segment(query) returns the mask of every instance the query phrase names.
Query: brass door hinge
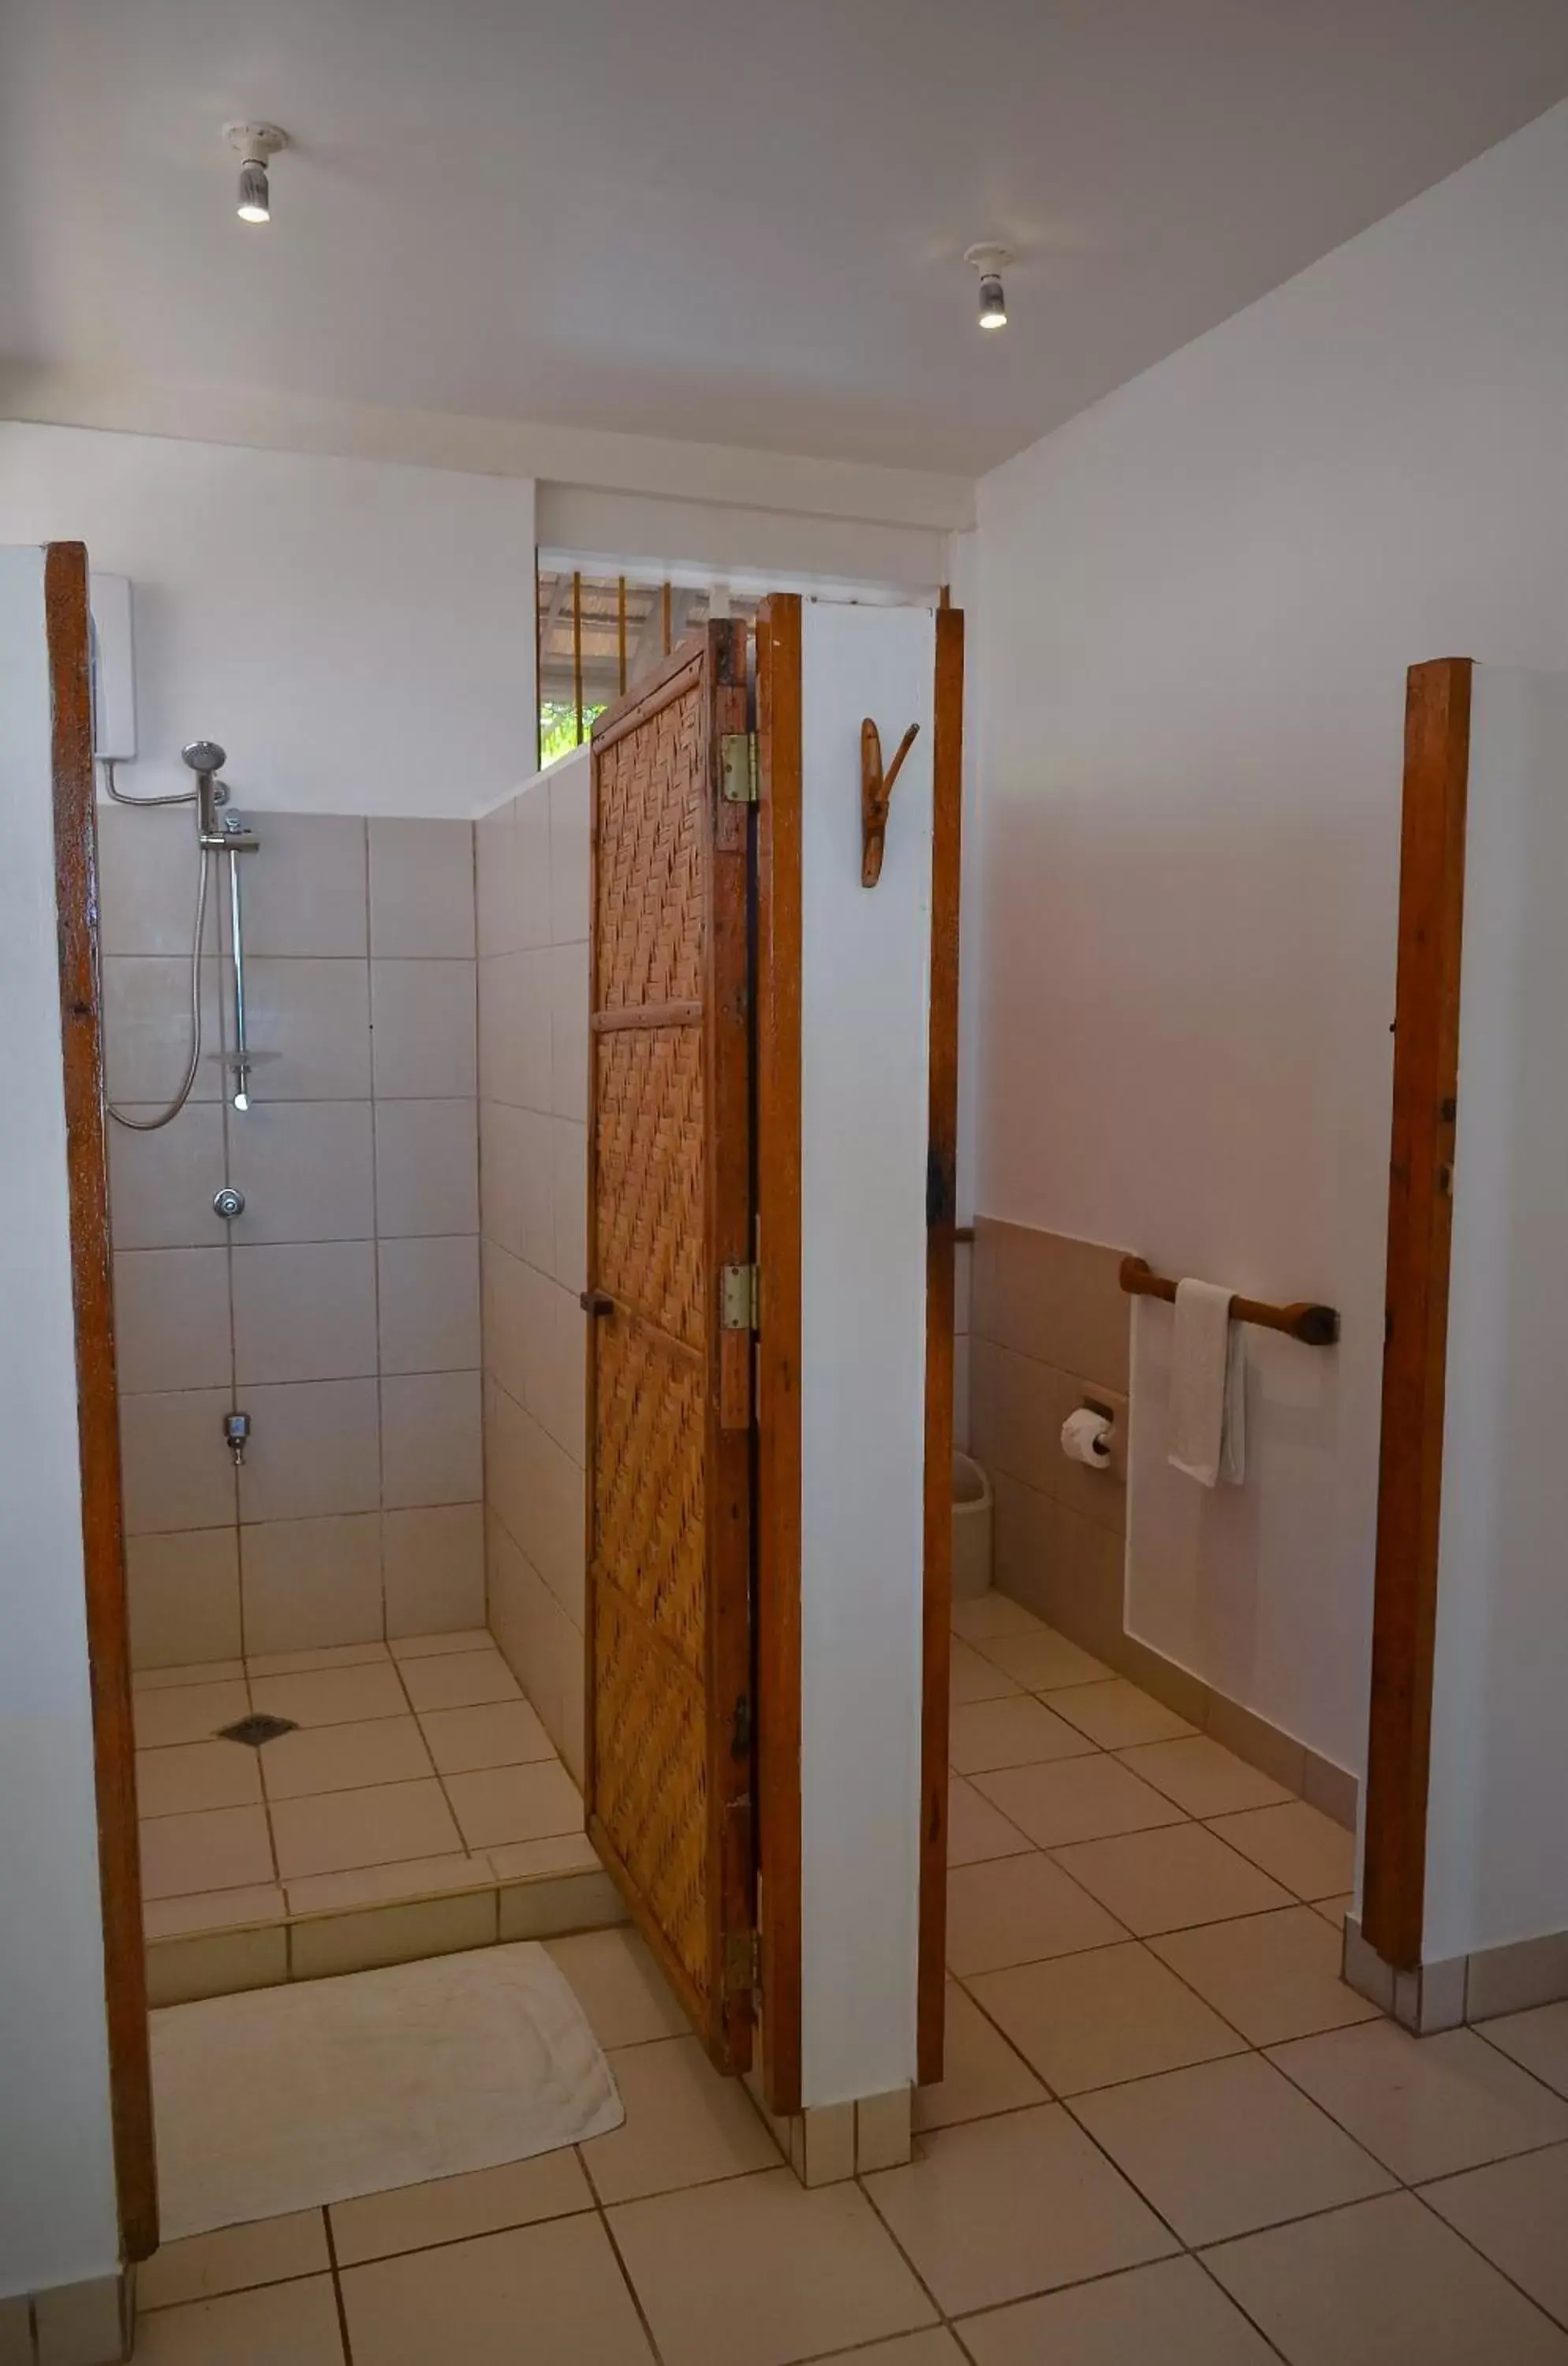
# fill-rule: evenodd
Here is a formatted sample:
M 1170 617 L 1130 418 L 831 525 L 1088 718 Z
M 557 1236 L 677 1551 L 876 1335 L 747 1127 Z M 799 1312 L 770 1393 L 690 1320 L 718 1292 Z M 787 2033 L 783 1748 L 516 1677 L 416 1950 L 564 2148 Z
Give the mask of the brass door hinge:
M 760 1931 L 751 1928 L 729 1932 L 726 1940 L 725 1961 L 725 1988 L 728 1994 L 760 1990 L 761 1978 Z
M 721 1327 L 726 1330 L 755 1333 L 760 1328 L 760 1304 L 759 1268 L 755 1264 L 727 1265 L 721 1268 L 720 1315 Z
M 753 732 L 722 734 L 720 746 L 722 794 L 725 801 L 739 804 L 756 804 L 759 796 L 759 769 L 757 738 Z

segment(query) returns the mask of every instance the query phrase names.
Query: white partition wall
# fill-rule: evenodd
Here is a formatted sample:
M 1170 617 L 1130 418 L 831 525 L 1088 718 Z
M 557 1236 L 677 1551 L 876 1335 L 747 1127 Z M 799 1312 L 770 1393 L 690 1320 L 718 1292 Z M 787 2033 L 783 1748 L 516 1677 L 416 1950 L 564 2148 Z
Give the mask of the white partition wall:
M 919 1808 L 931 906 L 934 621 L 931 612 L 805 604 L 802 622 L 801 1064 L 801 1606 L 802 2101 L 809 2107 L 895 2090 L 915 2079 Z M 863 887 L 859 741 L 864 716 L 877 721 L 887 761 L 911 721 L 921 727 L 893 793 L 881 881 Z
M 1568 1173 L 1568 941 L 1562 896 L 1568 871 L 1568 675 L 1479 667 L 1473 672 L 1464 866 L 1458 1098 L 1427 1828 L 1424 1961 L 1437 1962 L 1568 1931 L 1568 1729 L 1562 1696 L 1568 1661 L 1568 1459 L 1562 1428 L 1568 1335 L 1568 1259 L 1563 1247 L 1564 1185 Z

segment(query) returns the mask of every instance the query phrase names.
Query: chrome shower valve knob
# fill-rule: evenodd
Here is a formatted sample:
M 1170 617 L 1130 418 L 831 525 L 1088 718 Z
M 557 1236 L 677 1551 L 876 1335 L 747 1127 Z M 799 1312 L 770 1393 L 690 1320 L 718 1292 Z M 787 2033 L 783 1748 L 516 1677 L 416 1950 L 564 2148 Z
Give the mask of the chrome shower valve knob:
M 242 1189 L 227 1185 L 215 1194 L 212 1204 L 215 1212 L 226 1222 L 231 1222 L 243 1212 L 246 1205 L 245 1196 Z

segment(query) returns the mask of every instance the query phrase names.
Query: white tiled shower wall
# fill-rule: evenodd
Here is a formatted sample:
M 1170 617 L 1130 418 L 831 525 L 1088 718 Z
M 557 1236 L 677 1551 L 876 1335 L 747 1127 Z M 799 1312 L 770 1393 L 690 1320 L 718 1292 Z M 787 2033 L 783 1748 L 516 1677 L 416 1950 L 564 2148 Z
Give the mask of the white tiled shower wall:
M 214 866 L 202 967 L 206 1051 L 191 1103 L 162 1132 L 140 1135 L 110 1124 L 110 1171 L 132 1643 L 137 1665 L 159 1666 L 483 1625 L 473 832 L 468 822 L 258 815 L 259 851 L 243 858 L 253 1108 L 236 1113 L 225 1098 L 228 1009 L 226 864 Z M 131 813 L 111 806 L 99 814 L 107 1092 L 141 1116 L 171 1095 L 183 1067 L 197 859 L 190 808 Z M 247 1462 L 236 1479 L 220 1427 L 231 1406 L 253 1417 Z M 211 1204 L 225 1180 L 245 1192 L 244 1214 L 226 1226 Z
M 586 750 L 561 762 L 475 827 L 478 916 L 487 1560 L 490 1627 L 570 1768 L 581 1780 L 584 1679 L 584 1324 L 587 1076 L 588 1062 L 589 763 Z

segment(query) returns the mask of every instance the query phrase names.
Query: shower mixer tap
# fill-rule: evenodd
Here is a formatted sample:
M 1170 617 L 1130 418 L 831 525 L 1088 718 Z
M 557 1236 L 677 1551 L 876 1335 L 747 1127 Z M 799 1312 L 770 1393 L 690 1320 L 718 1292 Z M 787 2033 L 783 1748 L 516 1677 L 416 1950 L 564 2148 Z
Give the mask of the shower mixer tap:
M 234 1411 L 224 1416 L 223 1428 L 235 1470 L 241 1469 L 245 1462 L 246 1448 L 251 1430 L 251 1417 L 245 1412 Z

